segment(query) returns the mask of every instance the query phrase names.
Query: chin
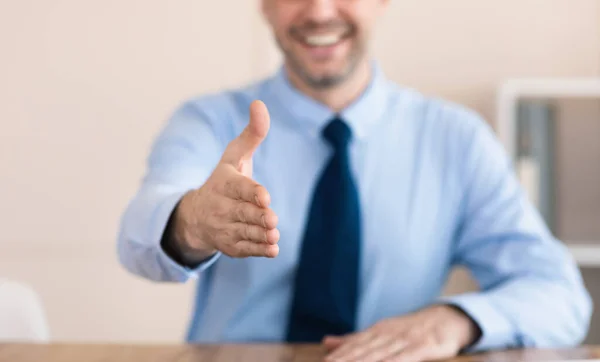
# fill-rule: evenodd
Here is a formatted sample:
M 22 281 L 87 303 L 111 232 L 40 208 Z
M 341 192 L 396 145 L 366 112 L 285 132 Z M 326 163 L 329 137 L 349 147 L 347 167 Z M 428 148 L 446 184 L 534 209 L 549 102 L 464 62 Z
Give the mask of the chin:
M 315 66 L 310 66 L 306 67 L 307 73 L 316 78 L 327 77 L 340 77 L 348 74 L 351 68 L 347 61 L 340 61 L 325 66 L 322 64 Z
M 311 88 L 316 89 L 321 89 L 323 90 L 335 87 L 339 85 L 348 78 L 349 74 L 344 72 L 336 71 L 337 72 L 316 73 L 304 74 L 303 79 Z
M 338 48 L 337 54 L 324 54 L 320 57 L 316 57 L 312 54 L 305 52 L 305 49 L 291 49 L 285 53 L 286 61 L 292 70 L 297 75 L 309 86 L 316 89 L 327 89 L 338 85 L 348 78 L 352 71 L 356 66 L 356 59 L 352 56 L 352 52 L 340 52 Z
M 326 69 L 322 68 L 305 68 L 307 75 L 313 78 L 322 78 L 337 77 L 341 76 L 346 73 L 346 67 L 337 66 L 339 67 L 327 67 Z
M 307 73 L 312 75 L 316 77 L 325 76 L 334 76 L 346 73 L 350 66 L 350 62 L 347 55 L 342 57 L 337 57 L 334 59 L 327 59 L 317 60 L 309 59 L 301 63 L 302 67 Z

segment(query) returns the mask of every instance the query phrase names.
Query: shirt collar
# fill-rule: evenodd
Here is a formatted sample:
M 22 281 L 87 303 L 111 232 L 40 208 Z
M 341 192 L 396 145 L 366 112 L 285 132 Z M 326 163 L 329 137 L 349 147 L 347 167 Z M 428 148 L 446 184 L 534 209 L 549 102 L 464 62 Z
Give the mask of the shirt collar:
M 281 107 L 291 116 L 293 122 L 298 123 L 298 126 L 308 132 L 312 136 L 320 137 L 321 131 L 337 114 L 325 105 L 307 96 L 292 85 L 283 66 L 282 65 L 271 81 L 271 91 Z M 373 61 L 372 66 L 372 77 L 367 87 L 355 101 L 339 113 L 340 118 L 346 122 L 352 130 L 355 138 L 360 140 L 367 136 L 369 129 L 381 119 L 385 111 L 388 98 L 389 86 L 384 74 L 378 64 Z

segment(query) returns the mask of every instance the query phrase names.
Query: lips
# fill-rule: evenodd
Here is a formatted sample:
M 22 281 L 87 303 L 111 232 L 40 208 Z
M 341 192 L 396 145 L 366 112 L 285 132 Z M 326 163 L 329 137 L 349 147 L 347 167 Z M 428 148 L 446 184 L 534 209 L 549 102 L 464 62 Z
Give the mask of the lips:
M 348 24 L 331 24 L 328 26 L 308 26 L 300 28 L 294 28 L 290 31 L 293 38 L 306 46 L 313 47 L 330 47 L 339 43 L 352 35 L 353 28 Z
M 307 45 L 311 46 L 320 47 L 330 46 L 334 45 L 338 43 L 345 38 L 345 33 L 332 33 L 328 34 L 309 35 L 302 37 L 303 42 Z

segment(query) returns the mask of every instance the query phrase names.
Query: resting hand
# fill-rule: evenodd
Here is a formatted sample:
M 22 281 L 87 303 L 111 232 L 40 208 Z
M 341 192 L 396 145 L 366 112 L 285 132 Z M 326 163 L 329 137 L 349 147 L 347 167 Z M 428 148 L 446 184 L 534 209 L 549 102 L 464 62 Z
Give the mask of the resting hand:
M 345 336 L 329 336 L 324 339 L 323 343 L 330 353 L 324 360 L 328 362 L 339 361 L 345 361 L 377 362 L 384 361 L 413 362 L 450 358 L 456 356 L 460 350 L 474 342 L 479 336 L 480 332 L 477 326 L 467 315 L 455 308 L 444 305 L 437 305 L 409 315 L 385 320 L 378 323 L 365 331 Z

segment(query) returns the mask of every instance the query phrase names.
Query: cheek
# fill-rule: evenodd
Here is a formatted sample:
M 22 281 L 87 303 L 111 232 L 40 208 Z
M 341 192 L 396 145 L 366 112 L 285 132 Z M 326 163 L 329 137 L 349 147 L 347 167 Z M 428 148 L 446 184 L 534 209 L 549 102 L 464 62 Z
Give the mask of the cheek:
M 279 16 L 272 19 L 274 20 L 270 22 L 270 24 L 277 37 L 283 40 L 284 39 L 288 37 L 289 37 L 289 30 L 292 23 L 291 20 L 283 16 Z
M 356 36 L 360 39 L 365 39 L 369 38 L 372 30 L 372 24 L 369 18 L 360 18 L 362 19 L 357 19 L 357 23 L 354 24 L 357 26 L 356 32 L 357 30 L 357 32 Z
M 293 24 L 294 20 L 299 17 L 303 10 L 303 1 L 295 1 L 283 0 L 275 3 L 277 3 L 269 9 L 269 19 L 272 26 L 280 31 L 285 32 Z
M 365 1 L 363 2 L 354 3 L 357 5 L 351 8 L 347 9 L 348 16 L 357 28 L 360 33 L 368 33 L 371 29 L 378 18 L 379 14 L 379 8 L 376 2 L 370 1 Z

